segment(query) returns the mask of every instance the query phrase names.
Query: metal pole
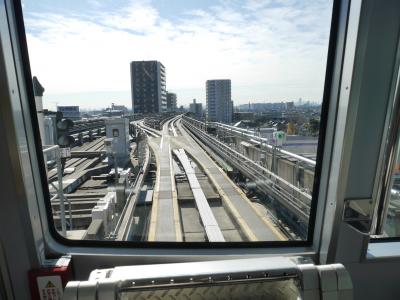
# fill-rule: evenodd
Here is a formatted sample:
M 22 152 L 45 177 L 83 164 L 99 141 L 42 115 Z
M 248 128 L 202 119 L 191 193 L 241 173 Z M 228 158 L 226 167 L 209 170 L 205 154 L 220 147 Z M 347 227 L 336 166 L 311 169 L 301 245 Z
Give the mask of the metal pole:
M 114 153 L 113 152 L 114 161 L 115 177 L 115 187 L 117 187 L 118 179 L 118 170 L 116 158 L 116 154 Z
M 65 211 L 64 196 L 62 178 L 62 174 L 61 155 L 59 147 L 55 152 L 56 152 L 57 173 L 58 187 L 57 191 L 60 201 L 60 218 L 62 231 L 62 235 L 66 238 L 66 226 Z
M 70 227 L 69 225 L 71 231 L 72 229 L 73 231 L 73 226 L 72 211 L 72 206 L 71 201 L 67 196 L 66 198 L 68 202 L 69 207 L 69 211 Z
M 272 161 L 271 170 L 273 173 L 277 173 L 275 172 L 276 162 L 276 147 L 275 145 L 271 146 L 273 147 L 272 150 Z

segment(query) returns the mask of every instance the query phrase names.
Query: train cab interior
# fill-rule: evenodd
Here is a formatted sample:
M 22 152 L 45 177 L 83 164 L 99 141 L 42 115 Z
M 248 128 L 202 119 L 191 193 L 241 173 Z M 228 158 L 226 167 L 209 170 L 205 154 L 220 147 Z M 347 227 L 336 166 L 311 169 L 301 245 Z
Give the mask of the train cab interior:
M 62 1 L 0 0 L 0 299 L 63 299 L 67 300 L 138 299 L 400 299 L 400 139 L 400 0 L 214 1 Z M 178 94 L 178 100 L 204 97 L 203 109 L 195 99 L 188 108 L 164 109 L 175 96 L 161 92 L 158 114 L 150 114 L 152 95 L 166 88 Z M 91 106 L 101 105 L 100 93 L 77 95 L 86 89 L 104 91 L 107 105 L 119 97 L 132 103 L 132 109 L 121 114 L 116 105 L 93 114 L 84 99 L 93 98 Z M 259 119 L 274 133 L 266 136 L 240 121 L 234 121 L 231 116 Z M 280 101 L 260 105 L 259 112 L 247 99 L 262 94 Z M 210 117 L 221 109 L 214 105 L 227 94 L 224 114 L 229 120 Z M 51 101 L 82 108 L 78 120 L 67 108 L 60 114 L 60 105 Z M 56 132 L 52 143 L 44 136 L 54 124 Z M 158 84 L 158 89 L 151 93 L 152 85 L 143 87 L 147 77 Z M 199 97 L 191 84 L 200 80 Z M 303 96 L 312 100 L 282 103 Z M 128 92 L 111 94 L 125 84 Z M 142 95 L 147 102 L 139 104 Z

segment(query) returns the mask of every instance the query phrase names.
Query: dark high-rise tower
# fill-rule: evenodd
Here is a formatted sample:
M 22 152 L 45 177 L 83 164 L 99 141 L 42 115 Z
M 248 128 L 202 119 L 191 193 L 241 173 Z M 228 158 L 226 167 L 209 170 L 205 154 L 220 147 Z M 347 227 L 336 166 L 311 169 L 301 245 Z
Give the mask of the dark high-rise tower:
M 233 114 L 233 103 L 231 99 L 231 79 L 220 79 L 218 80 L 207 80 L 206 83 L 206 116 L 208 121 L 216 122 L 231 123 Z
M 141 113 L 145 114 L 150 113 L 158 113 L 165 112 L 167 104 L 166 95 L 166 85 L 165 68 L 162 63 L 155 61 L 134 61 L 130 63 L 131 81 L 132 108 L 134 113 Z

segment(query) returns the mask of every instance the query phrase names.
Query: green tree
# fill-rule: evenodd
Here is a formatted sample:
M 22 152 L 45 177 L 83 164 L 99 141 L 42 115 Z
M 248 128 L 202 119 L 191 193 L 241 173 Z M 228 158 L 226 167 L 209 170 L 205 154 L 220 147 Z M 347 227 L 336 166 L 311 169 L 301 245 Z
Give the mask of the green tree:
M 319 132 L 320 122 L 318 119 L 311 118 L 309 121 L 309 130 L 312 136 L 318 136 Z

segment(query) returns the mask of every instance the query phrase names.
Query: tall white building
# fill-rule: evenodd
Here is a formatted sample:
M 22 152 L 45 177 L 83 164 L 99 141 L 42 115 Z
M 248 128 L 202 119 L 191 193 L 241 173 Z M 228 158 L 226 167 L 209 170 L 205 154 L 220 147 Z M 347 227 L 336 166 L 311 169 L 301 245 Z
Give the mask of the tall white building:
M 231 79 L 221 79 L 219 80 L 207 80 L 206 85 L 206 107 L 207 105 L 206 116 L 208 121 L 216 122 L 231 123 L 233 116 L 233 103 L 231 99 Z

